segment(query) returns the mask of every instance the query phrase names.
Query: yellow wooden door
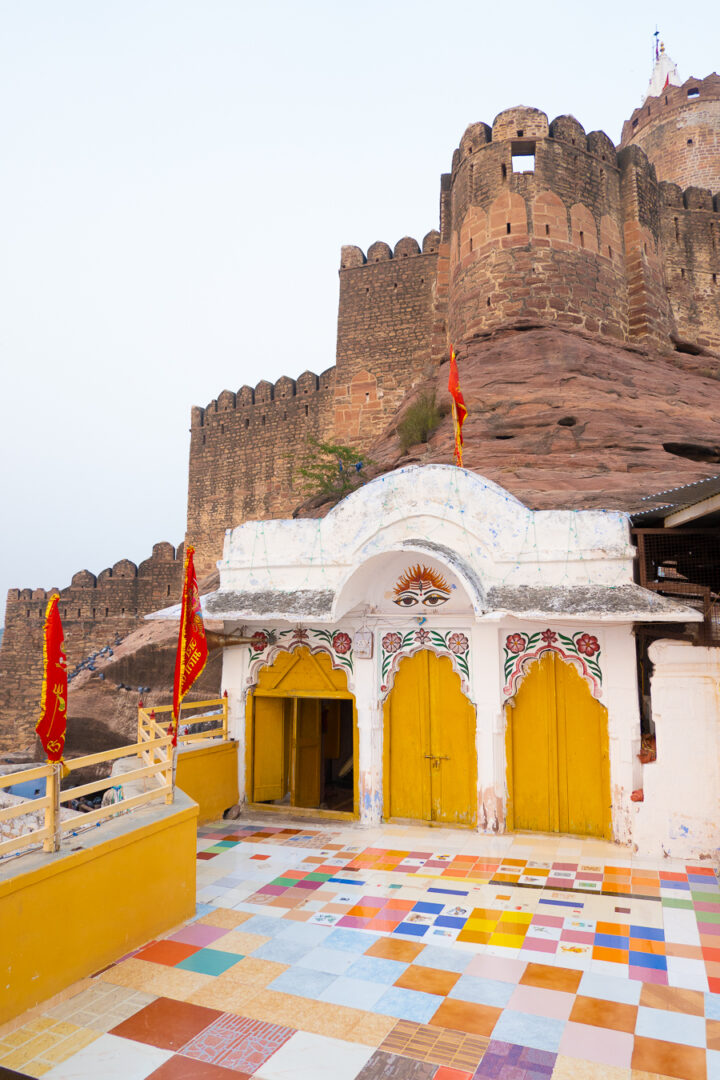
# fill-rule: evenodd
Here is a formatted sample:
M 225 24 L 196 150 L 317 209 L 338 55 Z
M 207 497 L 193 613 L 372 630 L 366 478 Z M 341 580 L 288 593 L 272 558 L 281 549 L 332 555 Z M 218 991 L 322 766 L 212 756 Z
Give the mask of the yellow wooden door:
M 439 658 L 428 650 L 424 650 L 400 662 L 393 689 L 385 703 L 385 794 L 386 816 L 469 825 L 476 821 L 477 787 L 474 709 L 462 692 L 458 675 L 454 672 L 449 657 Z
M 428 651 L 428 677 L 430 732 L 431 820 L 472 826 L 476 820 L 477 794 L 477 766 L 475 709 L 462 692 L 459 675 L 454 671 L 449 657 L 438 657 Z
M 386 816 L 424 820 L 431 820 L 430 747 L 428 685 L 428 651 L 424 650 L 413 656 L 402 660 L 397 671 L 393 688 L 385 703 L 386 791 Z
M 574 667 L 554 652 L 548 652 L 533 664 L 520 686 L 513 706 L 508 707 L 507 747 L 511 826 L 516 829 L 611 837 L 611 830 L 607 711 L 592 695 L 587 684 Z
M 257 802 L 283 799 L 285 793 L 285 745 L 284 700 L 280 698 L 257 697 L 254 699 L 253 784 L 252 801 Z
M 321 719 L 321 700 L 312 698 L 301 698 L 294 701 L 296 707 L 293 740 L 293 766 L 292 805 L 304 807 L 318 807 L 321 799 L 322 734 Z

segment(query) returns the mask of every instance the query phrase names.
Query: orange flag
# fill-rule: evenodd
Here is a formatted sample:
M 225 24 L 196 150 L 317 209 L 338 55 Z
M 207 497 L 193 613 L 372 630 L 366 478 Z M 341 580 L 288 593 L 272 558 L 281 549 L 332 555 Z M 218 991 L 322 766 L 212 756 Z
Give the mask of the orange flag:
M 48 601 L 44 626 L 43 649 L 44 665 L 41 704 L 41 714 L 36 726 L 36 732 L 42 744 L 49 762 L 62 762 L 66 733 L 67 709 L 67 670 L 64 646 L 64 636 L 58 608 L 59 595 L 55 594 Z
M 462 428 L 467 415 L 467 410 L 459 383 L 459 376 L 455 351 L 451 345 L 450 367 L 448 389 L 453 399 L 452 409 L 455 434 L 455 463 L 459 466 L 463 466 L 463 457 L 462 453 L 463 441 Z
M 183 699 L 203 670 L 207 660 L 208 650 L 193 559 L 194 547 L 188 546 L 186 554 L 180 627 L 176 658 L 172 712 L 173 724 L 173 746 L 177 745 L 178 716 Z

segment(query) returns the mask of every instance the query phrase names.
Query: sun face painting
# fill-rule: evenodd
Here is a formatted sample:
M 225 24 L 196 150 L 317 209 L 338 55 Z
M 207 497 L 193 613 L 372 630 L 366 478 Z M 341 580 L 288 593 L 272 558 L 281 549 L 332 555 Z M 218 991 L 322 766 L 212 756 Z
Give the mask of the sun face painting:
M 443 576 L 433 569 L 423 564 L 415 564 L 404 572 L 395 584 L 393 596 L 393 602 L 398 606 L 407 608 L 418 605 L 432 608 L 444 604 L 450 597 L 450 586 Z

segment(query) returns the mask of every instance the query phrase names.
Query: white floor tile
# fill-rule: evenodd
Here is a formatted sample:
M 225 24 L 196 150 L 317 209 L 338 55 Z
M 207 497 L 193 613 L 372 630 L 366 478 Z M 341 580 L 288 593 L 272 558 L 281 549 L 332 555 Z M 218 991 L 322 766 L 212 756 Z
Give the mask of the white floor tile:
M 64 1062 L 54 1067 L 45 1074 L 51 1080 L 122 1080 L 143 1080 L 174 1055 L 172 1051 L 163 1050 L 135 1041 L 108 1034 L 104 1034 Z

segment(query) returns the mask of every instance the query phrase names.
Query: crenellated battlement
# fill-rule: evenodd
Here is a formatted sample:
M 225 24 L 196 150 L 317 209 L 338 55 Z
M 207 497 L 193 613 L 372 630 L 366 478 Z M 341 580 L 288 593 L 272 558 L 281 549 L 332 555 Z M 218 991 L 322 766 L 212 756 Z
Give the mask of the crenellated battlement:
M 713 73 L 702 79 L 691 77 L 680 86 L 670 85 L 665 88 L 661 95 L 646 98 L 642 105 L 635 109 L 628 120 L 624 123 L 621 136 L 621 145 L 627 145 L 637 136 L 660 119 L 675 118 L 678 111 L 720 101 L 720 75 Z
M 42 673 L 42 636 L 47 603 L 52 595 L 59 595 L 58 606 L 63 625 L 69 669 L 109 642 L 125 636 L 140 625 L 145 614 L 176 602 L 180 598 L 184 563 L 184 544 L 176 548 L 165 541 L 154 545 L 151 556 L 138 565 L 128 559 L 122 559 L 95 575 L 86 568 L 73 574 L 70 585 L 63 588 L 9 589 L 7 597 L 5 628 L 0 655 L 0 712 L 5 742 L 16 747 L 30 746 L 34 738 L 33 727 L 36 717 L 28 711 L 27 701 L 39 702 Z
M 460 165 L 472 158 L 478 166 L 482 168 L 483 154 L 488 157 L 487 151 L 492 148 L 492 161 L 506 166 L 505 180 L 511 174 L 508 163 L 513 154 L 533 153 L 538 140 L 552 140 L 605 163 L 612 168 L 617 166 L 616 149 L 611 139 L 603 131 L 594 131 L 586 134 L 585 130 L 576 118 L 569 114 L 559 116 L 549 123 L 545 113 L 535 108 L 520 106 L 500 112 L 491 125 L 479 123 L 471 124 L 464 133 L 457 148 L 453 153 L 451 174 L 454 180 Z M 501 146 L 507 151 L 497 158 Z
M 658 96 L 648 97 L 640 108 L 635 109 L 630 118 L 623 126 L 621 147 L 639 146 L 643 149 L 655 168 L 658 180 L 676 183 L 684 189 L 692 186 L 710 189 L 714 193 L 720 193 L 720 76 L 715 72 L 703 79 L 690 78 L 680 86 L 667 86 Z
M 265 407 L 282 405 L 291 403 L 293 399 L 309 400 L 312 395 L 332 389 L 335 367 L 330 367 L 318 375 L 307 370 L 295 379 L 285 376 L 280 377 L 274 384 L 262 379 L 255 387 L 243 386 L 235 393 L 226 389 L 204 408 L 196 406 L 191 410 L 191 428 L 210 427 L 217 423 L 222 423 L 222 419 L 229 413 L 252 410 L 259 406 Z
M 436 230 L 432 230 L 423 237 L 422 246 L 413 237 L 403 237 L 395 244 L 394 248 L 382 241 L 377 241 L 369 247 L 366 255 L 361 248 L 354 245 L 344 245 L 341 249 L 341 257 L 340 270 L 347 270 L 383 262 L 424 255 L 433 255 L 437 253 L 440 240 L 440 233 Z

